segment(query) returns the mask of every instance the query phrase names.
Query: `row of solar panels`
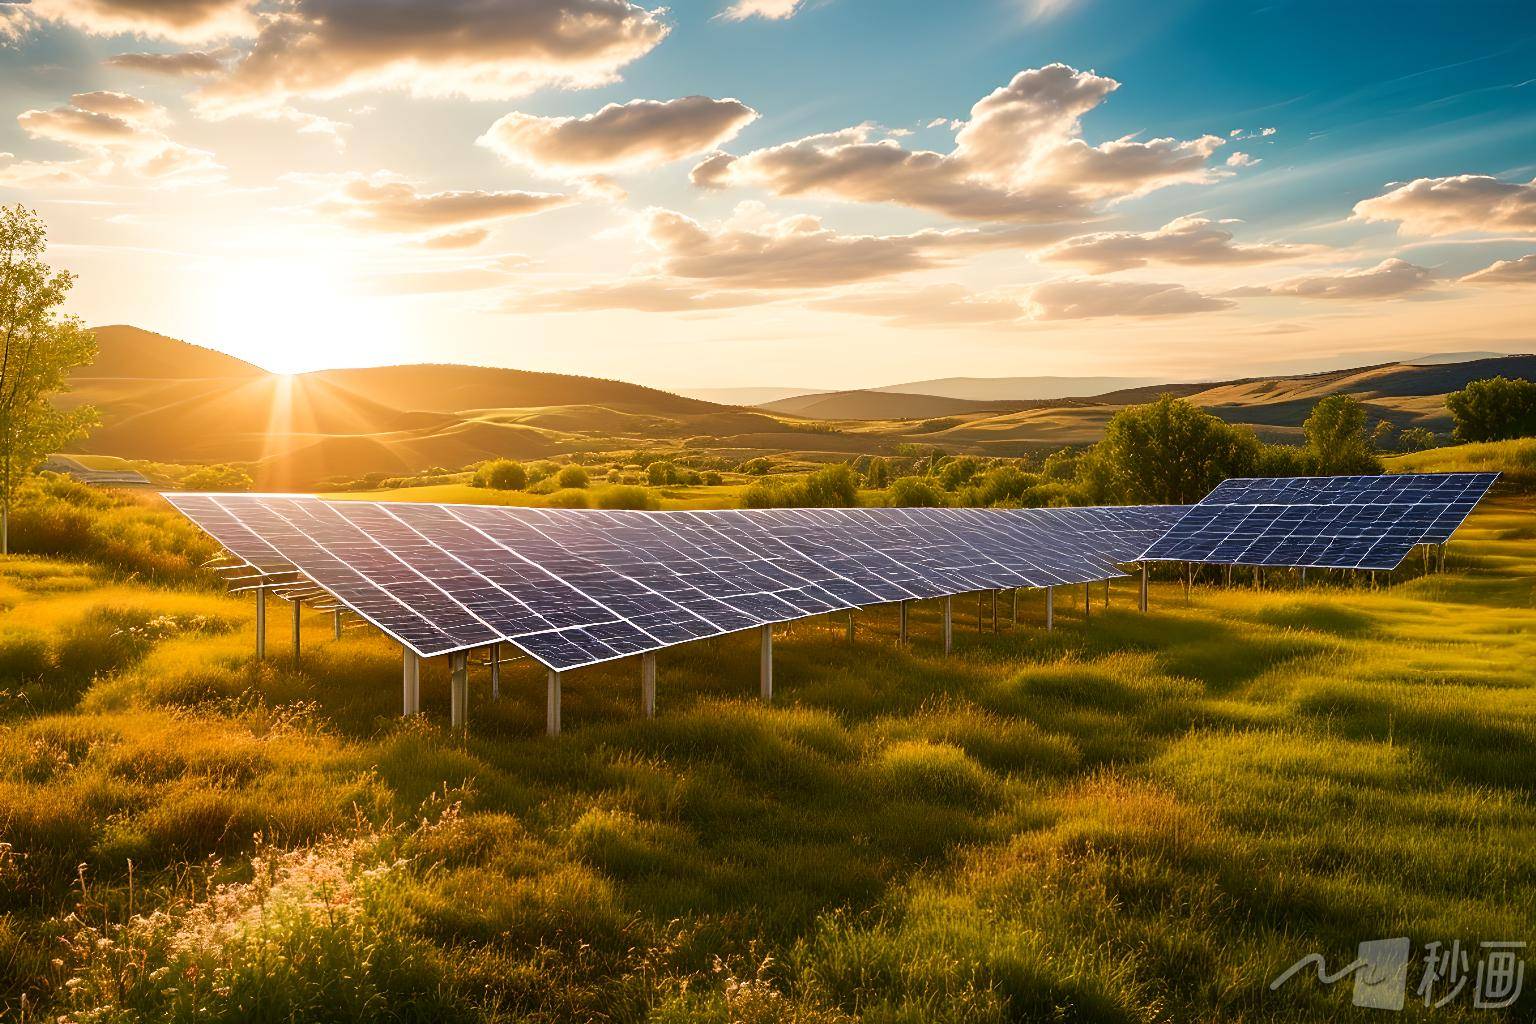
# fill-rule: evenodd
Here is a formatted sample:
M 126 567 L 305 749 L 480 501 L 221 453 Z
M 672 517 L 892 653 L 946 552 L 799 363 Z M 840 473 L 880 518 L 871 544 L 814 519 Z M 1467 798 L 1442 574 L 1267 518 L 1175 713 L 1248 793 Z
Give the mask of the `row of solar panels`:
M 553 669 L 574 668 L 754 626 L 899 600 L 939 597 L 981 590 L 1083 583 L 1123 575 L 1115 563 L 1132 559 L 1187 511 L 1187 506 L 1089 509 L 800 509 L 667 512 L 572 510 L 319 500 L 302 496 L 167 494 L 167 498 L 237 557 L 264 574 L 298 573 L 424 657 L 509 641 Z
M 1493 480 L 1491 473 L 1417 476 L 1227 481 L 1200 505 L 1033 509 L 798 509 L 661 512 L 573 510 L 323 500 L 295 495 L 167 494 L 167 498 L 264 580 L 302 577 L 424 657 L 510 641 L 553 669 L 575 668 L 754 626 L 899 600 L 940 597 L 981 590 L 1085 583 L 1123 575 L 1117 565 L 1141 559 L 1384 568 L 1395 567 L 1414 545 L 1446 540 Z
M 1416 545 L 1445 543 L 1496 481 L 1498 473 L 1444 473 L 1362 476 L 1228 479 L 1218 486 L 1143 554 L 1143 559 L 1239 565 L 1394 570 Z

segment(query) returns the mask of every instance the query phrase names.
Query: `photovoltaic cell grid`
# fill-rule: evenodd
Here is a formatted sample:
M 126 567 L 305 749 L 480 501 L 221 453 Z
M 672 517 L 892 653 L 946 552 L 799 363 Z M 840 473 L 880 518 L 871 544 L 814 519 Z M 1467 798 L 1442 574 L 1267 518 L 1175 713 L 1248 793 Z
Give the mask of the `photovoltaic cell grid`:
M 168 499 L 240 558 L 265 572 L 300 572 L 346 605 L 425 657 L 509 640 L 554 669 L 572 668 L 758 625 L 897 600 L 943 596 L 977 590 L 1087 582 L 1122 574 L 1095 541 L 1129 528 L 1161 531 L 1162 517 L 1147 525 L 1130 509 L 810 509 L 641 512 L 325 501 L 305 496 L 167 494 Z
M 1143 559 L 1242 565 L 1390 570 L 1396 568 L 1417 544 L 1446 542 L 1496 480 L 1497 473 L 1445 473 L 1372 476 L 1236 479 L 1224 481 L 1144 552 Z

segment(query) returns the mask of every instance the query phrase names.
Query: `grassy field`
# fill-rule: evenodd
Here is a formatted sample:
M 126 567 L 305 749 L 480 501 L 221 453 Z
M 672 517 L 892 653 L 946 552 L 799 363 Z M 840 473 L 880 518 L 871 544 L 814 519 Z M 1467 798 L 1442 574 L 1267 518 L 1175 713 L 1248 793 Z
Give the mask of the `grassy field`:
M 1310 951 L 1342 967 L 1362 940 L 1408 934 L 1416 943 L 1532 939 L 1536 920 L 1536 518 L 1528 498 L 1487 503 L 1452 543 L 1447 575 L 1399 575 L 1384 589 L 1281 579 L 1269 590 L 1155 582 L 1150 615 L 1135 613 L 1132 582 L 1117 584 L 1109 611 L 1059 599 L 1056 631 L 1043 632 L 1040 595 L 1021 594 L 1021 626 L 977 632 L 973 604 L 957 601 L 957 653 L 943 657 L 934 607 L 919 606 L 910 648 L 896 647 L 894 608 L 861 613 L 851 646 L 842 620 L 801 622 L 780 633 L 774 706 L 756 702 L 756 643 L 734 636 L 662 652 L 657 719 L 638 717 L 638 666 L 625 661 L 567 677 L 564 737 L 542 738 L 543 677 L 532 665 L 511 667 L 495 703 L 476 667 L 467 736 L 447 731 L 445 666 L 426 665 L 423 720 L 401 721 L 399 649 L 359 628 L 333 641 L 327 615 L 305 617 L 303 662 L 251 663 L 251 604 L 207 590 L 188 569 L 203 553 L 166 513 L 99 510 L 135 542 L 115 549 L 93 534 L 73 547 L 91 558 L 10 557 L 0 569 L 0 1019 L 78 1022 L 287 1020 L 744 1022 L 1297 1021 L 1384 1019 L 1350 1006 L 1350 988 L 1299 977 L 1275 993 L 1267 981 Z M 1438 1012 L 1410 1000 L 1401 1020 L 1530 1020 L 1531 1014 L 1471 1009 L 1470 992 Z M 60 546 L 90 521 L 57 525 Z
M 1438 448 L 1411 454 L 1392 457 L 1386 460 L 1390 472 L 1502 472 L 1505 485 L 1529 492 L 1536 489 L 1536 437 Z

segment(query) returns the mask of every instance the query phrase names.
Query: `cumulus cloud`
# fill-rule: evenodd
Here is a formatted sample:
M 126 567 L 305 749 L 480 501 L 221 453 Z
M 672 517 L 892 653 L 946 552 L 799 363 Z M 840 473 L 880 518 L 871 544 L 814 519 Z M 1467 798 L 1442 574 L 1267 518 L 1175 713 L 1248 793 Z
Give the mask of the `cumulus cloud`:
M 462 229 L 539 213 L 571 202 L 569 195 L 515 190 L 500 191 L 468 190 L 422 192 L 412 183 L 387 174 L 369 176 L 347 175 L 333 191 L 312 205 L 312 209 L 323 216 L 356 229 L 396 233 L 439 233 L 447 229 L 460 229 L 455 238 L 471 245 Z
M 1177 284 L 1083 279 L 1060 279 L 1041 283 L 1029 289 L 1026 304 L 1031 319 L 1042 321 L 1110 317 L 1165 317 L 1232 308 L 1236 303 L 1223 298 L 1204 295 Z
M 693 181 L 702 187 L 756 186 L 779 195 L 809 195 L 851 201 L 896 203 L 959 218 L 1043 222 L 1084 217 L 1094 202 L 1119 200 L 1175 184 L 1211 181 L 1219 172 L 1209 167 L 1209 158 L 1225 141 L 1211 134 L 1190 140 L 1124 137 L 1094 146 L 1081 139 L 1081 118 L 1120 86 L 1114 79 L 1058 64 L 1024 71 L 974 105 L 950 152 L 909 150 L 890 138 L 876 138 L 877 127 L 867 124 L 753 151 L 739 157 L 716 153 L 693 169 Z
M 1379 196 L 1359 202 L 1354 207 L 1354 216 L 1360 220 L 1379 222 L 1398 222 L 1401 232 L 1424 235 L 1441 235 L 1472 231 L 1485 232 L 1536 230 L 1536 180 L 1527 183 L 1505 182 L 1488 175 L 1460 175 L 1440 178 L 1421 178 L 1398 186 Z
M 434 250 L 446 250 L 471 248 L 480 244 L 488 238 L 490 233 L 489 229 L 481 227 L 471 227 L 430 236 L 420 241 L 419 245 L 423 248 Z
M 717 99 L 698 95 L 663 101 L 639 99 L 622 104 L 614 103 L 583 117 L 544 117 L 517 112 L 507 114 L 495 122 L 476 142 L 509 161 L 539 172 L 557 174 L 611 172 L 657 166 L 708 151 L 735 137 L 740 130 L 759 116 L 756 110 L 733 98 Z
M 419 96 L 461 96 L 481 100 L 514 98 L 545 86 L 590 87 L 614 81 L 620 68 L 651 51 L 668 33 L 661 9 L 649 10 L 624 0 L 400 0 L 389 3 L 362 3 L 355 0 L 292 0 L 265 18 L 249 53 L 225 76 L 196 94 L 202 110 L 217 116 L 281 104 L 300 95 L 330 97 L 376 89 L 402 89 Z
M 653 208 L 645 212 L 641 222 L 641 237 L 661 255 L 660 270 L 671 277 L 766 289 L 803 288 L 818 289 L 936 267 L 965 251 L 1012 247 L 1033 239 L 1038 231 L 931 230 L 902 235 L 847 235 L 827 228 L 818 217 L 803 215 L 773 220 L 758 203 L 743 203 L 726 223 L 707 226 L 679 212 Z
M 722 12 L 720 17 L 730 20 L 743 20 L 754 17 L 772 20 L 780 20 L 792 17 L 801 6 L 802 0 L 737 0 L 733 4 Z
M 1506 285 L 1536 285 L 1536 254 L 1530 254 L 1511 260 L 1501 260 L 1462 278 L 1463 282 L 1472 283 Z
M 215 75 L 225 71 L 227 62 L 235 55 L 232 49 L 198 50 L 166 53 L 146 52 L 131 52 L 114 55 L 103 62 L 107 65 L 116 68 L 178 78 L 189 78 Z
M 253 0 L 31 0 L 27 3 L 0 5 L 0 9 L 13 35 L 39 23 L 63 23 L 84 32 L 100 36 L 133 35 L 161 38 L 187 43 L 255 34 L 257 24 Z
M 957 284 L 943 284 L 914 289 L 869 289 L 832 296 L 805 303 L 810 308 L 882 318 L 892 326 L 923 327 L 962 324 L 978 325 L 1001 324 L 1018 321 L 1025 313 L 1018 300 L 1007 296 L 978 295 Z
M 572 288 L 537 291 L 511 297 L 500 308 L 505 312 L 582 312 L 602 310 L 625 310 L 674 313 L 703 312 L 759 304 L 772 299 L 762 293 L 747 291 L 715 291 L 692 284 L 656 278 L 632 278 L 615 281 L 597 282 Z
M 1435 283 L 1431 271 L 1397 258 L 1389 258 L 1372 267 L 1327 274 L 1301 276 L 1270 285 L 1240 288 L 1226 294 L 1237 296 L 1286 296 L 1306 298 L 1346 300 L 1388 298 L 1423 290 Z
M 76 184 L 122 172 L 137 178 L 179 181 L 210 180 L 221 176 L 222 169 L 209 152 L 173 141 L 163 130 L 170 120 L 162 107 L 126 93 L 97 91 L 75 94 L 68 104 L 48 109 L 30 109 L 17 116 L 18 125 L 32 138 L 63 144 L 86 154 L 83 158 L 68 161 L 15 163 L 8 165 L 4 179 L 13 184 Z
M 1076 236 L 1042 252 L 1040 258 L 1047 261 L 1085 266 L 1091 273 L 1100 274 L 1144 266 L 1151 262 L 1185 265 L 1229 265 L 1250 264 L 1294 258 L 1320 251 L 1318 246 L 1278 244 L 1238 244 L 1223 224 L 1206 218 L 1189 216 L 1179 218 L 1152 232 L 1103 232 Z

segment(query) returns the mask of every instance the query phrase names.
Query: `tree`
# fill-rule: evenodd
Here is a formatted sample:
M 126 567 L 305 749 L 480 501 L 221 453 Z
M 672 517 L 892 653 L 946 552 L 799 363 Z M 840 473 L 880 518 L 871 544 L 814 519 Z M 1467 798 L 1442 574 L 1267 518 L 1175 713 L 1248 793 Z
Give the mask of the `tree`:
M 517 461 L 506 459 L 495 459 L 483 463 L 477 468 L 473 481 L 474 486 L 502 490 L 523 490 L 529 482 L 528 474 L 524 466 Z
M 74 280 L 72 273 L 55 271 L 44 262 L 47 229 L 38 215 L 18 205 L 0 211 L 0 554 L 8 553 L 8 520 L 13 497 L 20 479 L 34 470 L 50 454 L 80 437 L 95 421 L 95 411 L 85 406 L 63 411 L 54 405 L 52 397 L 67 390 L 69 371 L 92 361 L 96 351 L 94 338 L 76 317 L 62 315 L 60 309 Z
M 1318 401 L 1303 427 L 1313 471 L 1320 475 L 1340 475 L 1382 472 L 1382 466 L 1377 456 L 1373 439 L 1367 428 L 1367 410 L 1364 404 L 1351 395 L 1335 394 Z
M 585 469 L 578 465 L 569 465 L 564 467 L 558 472 L 557 481 L 561 488 L 584 488 L 588 486 L 589 478 Z
M 678 469 L 672 461 L 660 460 L 650 463 L 646 468 L 648 482 L 653 486 L 662 486 L 678 483 Z
M 1454 438 L 1464 442 L 1484 442 L 1536 435 L 1536 383 L 1523 379 L 1509 379 L 1502 376 L 1471 382 L 1464 388 L 1447 396 L 1446 404 L 1455 421 Z
M 1398 439 L 1398 447 L 1401 452 L 1415 452 L 1437 447 L 1439 442 L 1433 432 L 1423 427 L 1410 427 L 1400 433 Z
M 886 487 L 890 480 L 890 472 L 888 462 L 882 457 L 873 457 L 869 461 L 864 473 L 865 485 L 871 488 L 878 489 Z
M 1154 403 L 1122 410 L 1109 420 L 1104 438 L 1094 447 L 1090 461 L 1118 499 L 1136 503 L 1186 504 L 1196 502 L 1227 477 L 1249 475 L 1258 458 L 1261 445 L 1250 431 L 1228 424 L 1187 401 L 1166 395 Z

